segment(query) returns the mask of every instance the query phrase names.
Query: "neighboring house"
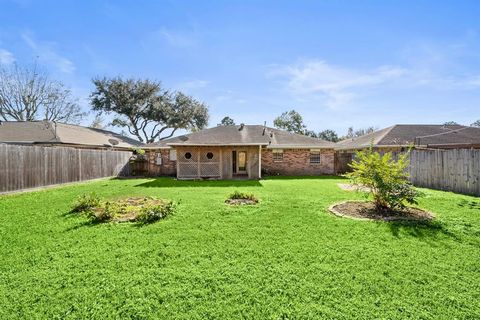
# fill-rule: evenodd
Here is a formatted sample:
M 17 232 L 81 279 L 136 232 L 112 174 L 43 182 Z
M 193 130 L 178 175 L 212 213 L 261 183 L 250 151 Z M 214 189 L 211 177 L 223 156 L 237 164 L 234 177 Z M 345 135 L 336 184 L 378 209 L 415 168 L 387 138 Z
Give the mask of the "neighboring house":
M 164 140 L 158 143 L 150 144 L 146 146 L 149 163 L 148 170 L 151 175 L 175 175 L 181 179 L 211 178 L 228 179 L 239 177 L 254 179 L 262 178 L 262 173 L 273 175 L 313 175 L 334 174 L 334 143 L 259 125 L 219 126 Z
M 142 147 L 144 144 L 134 139 L 109 131 L 49 121 L 33 121 L 29 122 L 15 121 L 0 121 L 0 143 L 27 145 L 33 145 L 56 146 L 54 145 L 69 146 L 78 148 L 99 149 L 127 149 L 131 150 L 134 147 Z
M 376 150 L 386 152 L 390 151 L 399 152 L 407 150 L 410 146 L 421 149 L 441 149 L 464 148 L 480 148 L 480 128 L 457 125 L 409 125 L 399 124 L 362 136 L 344 140 L 337 143 L 335 148 L 336 152 L 336 172 L 340 173 L 348 171 L 348 163 L 350 163 L 356 151 L 367 148 L 371 146 Z

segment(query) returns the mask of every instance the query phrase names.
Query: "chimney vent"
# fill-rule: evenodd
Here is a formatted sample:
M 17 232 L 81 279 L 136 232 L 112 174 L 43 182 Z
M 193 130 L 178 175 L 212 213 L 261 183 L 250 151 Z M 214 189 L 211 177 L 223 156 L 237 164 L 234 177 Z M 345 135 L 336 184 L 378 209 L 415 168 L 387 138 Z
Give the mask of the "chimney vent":
M 241 122 L 239 130 L 243 130 L 243 129 L 245 125 L 246 124 L 242 123 Z

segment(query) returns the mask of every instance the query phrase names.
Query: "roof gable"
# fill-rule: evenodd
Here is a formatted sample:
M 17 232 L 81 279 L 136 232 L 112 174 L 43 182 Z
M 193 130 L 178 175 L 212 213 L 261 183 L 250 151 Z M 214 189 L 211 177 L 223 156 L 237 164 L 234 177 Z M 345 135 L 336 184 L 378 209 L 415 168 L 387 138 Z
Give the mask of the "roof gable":
M 334 147 L 334 143 L 301 135 L 259 125 L 233 125 L 231 126 L 219 126 L 172 138 L 148 145 L 150 147 L 164 147 L 184 145 L 209 146 L 242 145 L 261 145 L 273 148 L 300 147 L 311 148 Z

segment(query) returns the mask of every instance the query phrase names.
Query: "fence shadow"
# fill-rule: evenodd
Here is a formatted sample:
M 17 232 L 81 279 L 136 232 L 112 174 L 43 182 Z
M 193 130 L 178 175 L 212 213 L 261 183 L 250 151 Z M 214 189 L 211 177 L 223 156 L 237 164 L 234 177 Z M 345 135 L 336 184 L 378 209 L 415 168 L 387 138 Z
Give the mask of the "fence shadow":
M 173 178 L 166 178 L 164 177 L 155 179 L 135 185 L 135 187 L 152 188 L 173 188 L 177 187 L 181 188 L 200 187 L 262 187 L 264 186 L 257 180 L 177 180 Z

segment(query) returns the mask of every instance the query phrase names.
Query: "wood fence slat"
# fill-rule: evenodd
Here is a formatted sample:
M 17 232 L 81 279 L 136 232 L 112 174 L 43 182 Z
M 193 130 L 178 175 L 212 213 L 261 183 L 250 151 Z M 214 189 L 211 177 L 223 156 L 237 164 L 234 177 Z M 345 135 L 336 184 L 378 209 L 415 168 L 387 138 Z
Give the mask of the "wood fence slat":
M 96 150 L 80 149 L 65 147 L 27 146 L 3 144 L 0 143 L 0 192 L 6 192 L 51 185 L 106 177 L 129 174 L 129 159 L 132 153 L 128 151 Z
M 480 150 L 476 149 L 449 149 L 447 150 L 412 150 L 410 156 L 410 165 L 408 169 L 410 180 L 416 186 L 449 191 L 480 196 Z M 397 158 L 400 153 L 393 153 Z

